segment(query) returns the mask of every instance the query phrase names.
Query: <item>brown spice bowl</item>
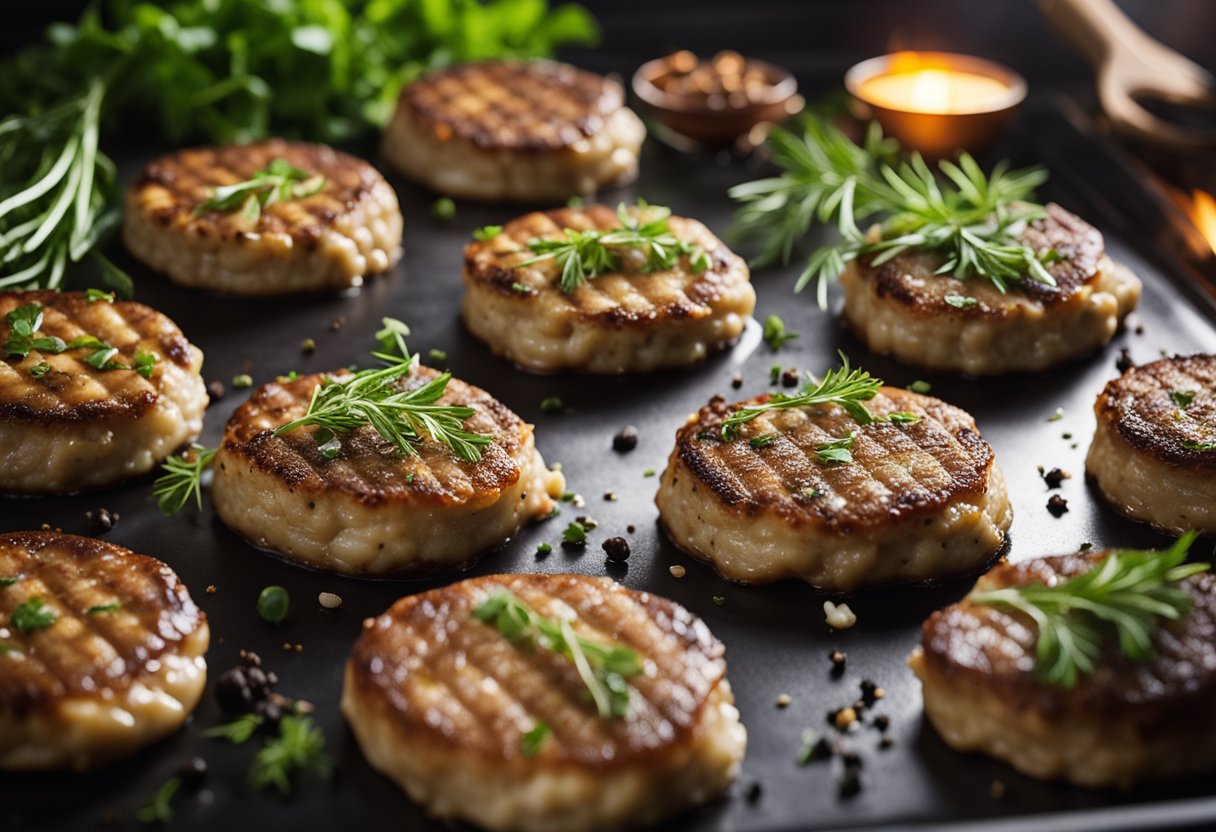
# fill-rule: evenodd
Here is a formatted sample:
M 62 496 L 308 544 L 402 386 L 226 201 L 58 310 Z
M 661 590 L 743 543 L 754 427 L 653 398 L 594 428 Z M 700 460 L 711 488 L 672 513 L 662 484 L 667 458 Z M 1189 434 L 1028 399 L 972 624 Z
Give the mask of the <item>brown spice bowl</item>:
M 871 116 L 879 122 L 885 133 L 897 139 L 906 150 L 918 152 L 931 159 L 947 158 L 963 150 L 976 153 L 991 145 L 1008 127 L 1016 115 L 1027 94 L 1027 83 L 1022 76 L 1001 64 L 970 56 L 953 53 L 924 52 L 920 55 L 933 66 L 969 72 L 994 78 L 1008 86 L 1009 94 L 996 103 L 993 109 L 980 112 L 950 113 L 931 113 L 893 108 L 873 103 L 865 98 L 862 88 L 866 80 L 889 73 L 894 56 L 886 55 L 866 60 L 852 67 L 844 76 L 847 91 L 869 111 L 862 116 Z
M 632 88 L 637 97 L 646 105 L 660 124 L 678 136 L 707 147 L 727 147 L 749 137 L 763 139 L 751 134 L 760 126 L 782 121 L 801 110 L 804 102 L 797 94 L 797 81 L 789 71 L 775 65 L 755 59 L 746 59 L 748 67 L 762 71 L 768 81 L 761 96 L 750 98 L 745 105 L 715 108 L 666 91 L 655 82 L 671 70 L 665 57 L 649 61 L 638 68 L 632 79 Z

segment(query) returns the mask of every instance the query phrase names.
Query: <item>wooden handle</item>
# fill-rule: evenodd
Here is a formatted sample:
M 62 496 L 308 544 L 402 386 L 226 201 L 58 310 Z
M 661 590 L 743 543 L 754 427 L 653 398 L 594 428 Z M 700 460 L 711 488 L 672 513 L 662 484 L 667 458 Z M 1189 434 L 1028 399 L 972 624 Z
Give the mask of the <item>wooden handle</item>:
M 1117 49 L 1142 47 L 1147 38 L 1111 0 L 1039 0 L 1039 7 L 1053 29 L 1063 38 L 1077 48 L 1092 65 L 1096 67 L 1106 62 Z

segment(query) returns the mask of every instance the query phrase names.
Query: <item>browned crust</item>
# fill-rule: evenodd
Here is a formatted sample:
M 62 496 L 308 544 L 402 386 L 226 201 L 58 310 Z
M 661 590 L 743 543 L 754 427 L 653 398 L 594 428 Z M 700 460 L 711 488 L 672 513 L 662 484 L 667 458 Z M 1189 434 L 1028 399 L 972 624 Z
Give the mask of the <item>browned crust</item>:
M 1155 655 L 1147 662 L 1135 663 L 1125 657 L 1113 641 L 1094 675 L 1083 677 L 1071 690 L 1039 681 L 1034 672 L 1037 629 L 1031 619 L 1020 613 L 963 600 L 931 615 L 922 627 L 922 646 L 926 668 L 946 683 L 984 690 L 1000 696 L 1011 708 L 1033 708 L 1048 721 L 1060 721 L 1077 712 L 1090 718 L 1116 718 L 1134 710 L 1137 721 L 1147 726 L 1185 728 L 1197 711 L 1209 708 L 1216 691 L 1216 575 L 1202 574 L 1185 580 L 1193 605 L 1189 616 L 1161 627 L 1154 638 Z M 1048 585 L 1088 571 L 1110 554 L 1110 550 L 1045 558 L 998 566 L 979 580 L 973 592 L 1038 582 Z
M 1095 414 L 1098 422 L 1114 428 L 1131 449 L 1165 463 L 1185 468 L 1216 471 L 1216 451 L 1197 451 L 1184 447 L 1183 441 L 1199 444 L 1216 441 L 1216 355 L 1196 354 L 1162 359 L 1133 368 L 1120 377 L 1109 381 L 1095 402 Z M 1183 411 L 1170 397 L 1171 392 L 1194 392 L 1193 401 Z
M 465 247 L 464 278 L 468 285 L 489 287 L 521 304 L 535 304 L 556 298 L 566 312 L 586 322 L 609 327 L 651 327 L 682 320 L 700 319 L 713 314 L 713 304 L 721 298 L 727 286 L 749 279 L 746 263 L 699 222 L 673 216 L 668 223 L 676 238 L 702 246 L 709 257 L 709 267 L 700 274 L 693 274 L 685 261 L 670 271 L 606 273 L 584 283 L 568 296 L 560 289 L 560 268 L 551 260 L 521 267 L 517 265 L 535 256 L 527 245 L 533 238 L 562 239 L 566 228 L 582 231 L 611 229 L 621 225 L 616 210 L 600 203 L 581 207 L 530 213 L 508 222 L 501 233 L 487 241 L 473 241 Z M 620 287 L 610 282 L 613 277 L 625 279 Z
M 314 374 L 260 388 L 229 418 L 223 442 L 224 452 L 277 479 L 286 489 L 320 496 L 340 493 L 366 506 L 419 503 L 453 506 L 497 494 L 517 483 L 522 473 L 516 460 L 532 428 L 484 390 L 452 378 L 438 404 L 474 406 L 476 413 L 464 423 L 467 430 L 493 435 L 494 443 L 483 447 L 480 462 L 464 462 L 444 446 L 427 437 L 419 446 L 417 456 L 401 456 L 368 425 L 337 437 L 342 447 L 336 459 L 325 459 L 314 437 L 314 427 L 303 427 L 276 437 L 272 430 L 304 415 L 313 392 L 325 376 Z M 402 381 L 403 389 L 414 389 L 441 374 L 431 368 L 419 367 Z
M 212 237 L 239 244 L 255 242 L 260 234 L 284 234 L 306 249 L 316 248 L 326 228 L 333 225 L 339 216 L 350 213 L 362 202 L 373 198 L 375 187 L 384 180 L 369 163 L 325 145 L 270 139 L 250 144 L 182 149 L 151 162 L 129 187 L 126 209 L 142 213 L 159 226 L 177 228 L 200 238 Z M 273 204 L 262 212 L 255 226 L 249 226 L 239 212 L 195 211 L 198 206 L 213 196 L 214 188 L 246 181 L 278 157 L 300 169 L 326 177 L 323 189 L 315 195 Z
M 444 141 L 456 136 L 481 148 L 529 152 L 561 150 L 603 129 L 606 119 L 623 106 L 624 94 L 620 83 L 566 64 L 549 61 L 491 61 L 468 63 L 432 71 L 404 88 L 397 106 L 411 109 L 421 123 L 429 123 L 438 138 Z
M 20 715 L 53 706 L 65 697 L 102 696 L 103 691 L 125 691 L 146 670 L 154 670 L 159 657 L 175 652 L 181 643 L 207 623 L 205 614 L 196 607 L 175 573 L 161 561 L 103 541 L 55 532 L 31 531 L 0 535 L 0 577 L 20 579 L 15 583 L 0 588 L 0 643 L 17 648 L 23 658 L 0 657 L 0 711 Z M 10 624 L 14 608 L 36 596 L 59 613 L 51 627 L 23 634 Z M 119 612 L 89 615 L 87 609 L 117 601 L 122 606 Z
M 701 720 L 708 696 L 725 677 L 724 648 L 700 619 L 676 603 L 655 594 L 631 591 L 608 579 L 574 575 L 496 575 L 467 580 L 399 600 L 383 616 L 368 620 L 352 651 L 349 664 L 362 706 L 377 707 L 407 742 L 435 744 L 490 760 L 519 761 L 520 729 L 505 709 L 520 706 L 524 720 L 543 719 L 553 729 L 543 751 L 532 763 L 543 766 L 570 764 L 605 769 L 644 761 L 689 741 Z M 509 589 L 543 615 L 552 615 L 555 600 L 571 607 L 578 617 L 578 631 L 593 628 L 596 638 L 631 647 L 651 668 L 643 675 L 631 678 L 631 713 L 624 718 L 602 719 L 585 700 L 585 688 L 570 661 L 547 650 L 525 650 L 507 641 L 494 626 L 474 619 L 471 611 L 499 587 Z M 503 693 L 470 699 L 460 668 L 465 664 L 498 682 Z M 454 724 L 431 706 L 440 690 L 442 699 L 454 698 L 473 719 L 467 724 Z
M 92 422 L 115 418 L 138 418 L 152 407 L 158 399 L 160 370 L 155 368 L 150 380 L 131 370 L 97 370 L 83 361 L 90 351 L 80 348 L 49 359 L 55 368 L 38 380 L 30 376 L 30 368 L 47 358 L 33 352 L 23 360 L 4 358 L 13 377 L 0 384 L 0 420 L 41 425 Z M 44 318 L 40 333 L 70 341 L 77 336 L 92 335 L 118 349 L 115 360 L 132 366 L 137 352 L 148 351 L 155 353 L 159 361 L 169 361 L 186 368 L 193 363 L 192 347 L 175 323 L 166 316 L 142 304 L 126 300 L 88 302 L 85 292 L 34 291 L 0 292 L 0 342 L 8 340 L 10 327 L 2 322 L 5 315 L 22 306 L 35 302 L 42 305 Z
M 768 512 L 793 525 L 810 527 L 841 536 L 911 518 L 934 514 L 962 496 L 986 494 L 994 453 L 967 412 L 934 398 L 887 386 L 866 407 L 877 417 L 904 410 L 922 417 L 915 425 L 898 425 L 883 421 L 860 426 L 840 407 L 833 405 L 804 409 L 809 418 L 791 431 L 777 431 L 777 439 L 766 447 L 753 448 L 750 443 L 754 437 L 774 432 L 764 416 L 745 424 L 733 441 L 720 441 L 722 422 L 733 412 L 770 401 L 768 394 L 730 405 L 717 396 L 677 433 L 677 455 L 687 468 L 724 506 L 751 516 Z M 817 445 L 845 436 L 854 430 L 853 463 L 845 465 L 822 463 L 814 456 Z M 818 493 L 812 499 L 805 496 L 808 487 Z
M 976 277 L 961 281 L 934 274 L 945 260 L 939 255 L 913 251 L 901 254 L 875 268 L 867 264 L 873 257 L 860 264 L 862 273 L 871 277 L 877 297 L 891 300 L 922 316 L 949 315 L 970 318 L 983 317 L 999 320 L 1009 315 L 1019 296 L 1050 305 L 1067 303 L 1078 297 L 1083 288 L 1097 279 L 1104 254 L 1104 242 L 1100 232 L 1075 215 L 1054 203 L 1046 206 L 1047 217 L 1029 224 L 1021 236 L 1022 240 L 1040 252 L 1054 248 L 1061 258 L 1046 267 L 1056 282 L 1055 287 L 1030 279 L 1010 282 L 1008 295 L 1002 294 L 985 279 Z M 945 296 L 956 293 L 977 299 L 976 305 L 960 308 L 946 302 Z

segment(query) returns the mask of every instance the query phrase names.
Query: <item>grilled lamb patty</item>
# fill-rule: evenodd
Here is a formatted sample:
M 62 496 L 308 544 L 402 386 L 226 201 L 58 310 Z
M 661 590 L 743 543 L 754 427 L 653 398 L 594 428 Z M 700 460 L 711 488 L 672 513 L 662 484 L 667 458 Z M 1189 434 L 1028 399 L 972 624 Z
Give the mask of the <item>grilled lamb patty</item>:
M 174 152 L 151 162 L 129 188 L 123 230 L 124 242 L 135 257 L 179 284 L 234 295 L 278 295 L 340 291 L 361 285 L 365 277 L 389 270 L 399 258 L 403 222 L 395 193 L 381 175 L 367 162 L 323 145 L 271 139 L 251 144 L 187 149 Z M 319 193 L 270 203 L 252 223 L 240 209 L 229 212 L 199 208 L 221 187 L 246 181 L 278 159 L 326 181 Z
M 257 547 L 326 571 L 362 576 L 415 575 L 454 569 L 503 544 L 526 523 L 550 515 L 565 485 L 560 473 L 548 471 L 535 446 L 532 427 L 483 390 L 452 378 L 437 405 L 471 405 L 477 412 L 465 422 L 466 430 L 493 435 L 479 462 L 464 462 L 445 446 L 427 437 L 417 448 L 419 454 L 403 456 L 368 425 L 336 436 L 340 447 L 332 459 L 318 446 L 314 427 L 303 427 L 276 437 L 272 430 L 304 415 L 323 376 L 316 374 L 262 387 L 232 414 L 214 462 L 213 503 L 222 521 Z M 418 387 L 440 374 L 420 366 L 400 382 L 403 390 Z
M 394 117 L 383 138 L 381 153 L 398 171 L 435 190 L 454 197 L 507 202 L 561 202 L 574 195 L 590 195 L 605 185 L 621 185 L 636 179 L 639 151 L 646 132 L 641 120 L 624 105 L 624 91 L 618 82 L 553 61 L 489 61 L 463 64 L 432 71 L 403 88 Z
M 627 269 L 589 279 L 568 295 L 560 287 L 561 265 L 551 259 L 516 268 L 535 254 L 526 246 L 533 238 L 562 239 L 566 228 L 582 231 L 620 227 L 617 212 L 601 204 L 531 213 L 510 222 L 494 237 L 465 246 L 463 319 L 467 327 L 494 351 L 525 369 L 544 372 L 573 371 L 603 374 L 638 373 L 692 364 L 733 343 L 743 331 L 756 302 L 746 264 L 698 221 L 672 216 L 668 224 L 675 238 L 702 247 L 709 265 L 698 274 L 685 256 L 674 269 L 645 273 L 639 263 L 627 261 L 632 252 L 621 255 Z
M 102 369 L 87 362 L 98 349 L 84 346 L 54 354 L 33 349 L 22 359 L 12 354 L 0 362 L 0 460 L 0 493 L 55 494 L 109 486 L 151 470 L 178 447 L 199 437 L 208 396 L 199 373 L 204 358 L 168 317 L 142 304 L 123 300 L 90 302 L 83 292 L 24 291 L 0 293 L 0 320 L 23 307 L 38 305 L 43 318 L 36 336 L 70 341 L 88 335 L 118 350 L 103 366 L 135 367 L 140 354 L 156 356 L 147 378 L 133 369 Z M 0 322 L 0 340 L 7 342 L 12 336 L 12 325 Z
M 908 662 L 923 684 L 925 715 L 949 745 L 960 751 L 983 751 L 1036 778 L 1066 780 L 1089 788 L 1127 787 L 1140 780 L 1167 779 L 1216 767 L 1216 711 L 1210 706 L 1216 693 L 1216 575 L 1201 574 L 1185 580 L 1193 605 L 1188 615 L 1159 629 L 1154 639 L 1155 656 L 1144 664 L 1125 659 L 1114 642 L 1094 674 L 1067 688 L 1040 681 L 1035 673 L 1037 629 L 1023 614 L 965 599 L 934 614 L 924 623 L 921 645 Z M 1110 552 L 1091 552 L 1001 565 L 980 579 L 973 592 L 1038 582 L 1047 586 L 1094 569 Z
M 1199 354 L 1163 359 L 1136 367 L 1108 383 L 1094 405 L 1097 427 L 1086 461 L 1087 475 L 1110 505 L 1128 517 L 1150 523 L 1165 532 L 1180 533 L 1192 529 L 1216 535 L 1216 356 Z
M 967 413 L 937 399 L 886 386 L 866 406 L 876 418 L 903 411 L 920 417 L 914 425 L 876 421 L 862 427 L 838 405 L 771 410 L 742 425 L 736 438 L 721 440 L 722 422 L 734 411 L 770 401 L 767 395 L 732 405 L 717 397 L 680 428 L 656 498 L 662 524 L 677 547 L 714 566 L 723 577 L 743 583 L 765 583 L 787 578 L 800 578 L 822 590 L 848 592 L 875 585 L 956 577 L 982 568 L 1002 550 L 1013 513 L 992 451 Z M 822 460 L 817 449 L 852 434 L 851 463 Z
M 1042 371 L 1106 346 L 1125 317 L 1138 303 L 1142 283 L 1125 267 L 1107 258 L 1101 233 L 1058 205 L 1050 204 L 1045 218 L 1029 224 L 1022 238 L 1037 251 L 1054 249 L 1060 258 L 1046 267 L 1057 283 L 1054 287 L 1028 278 L 1011 283 L 1004 294 L 985 278 L 976 276 L 963 280 L 936 274 L 944 261 L 939 254 L 909 251 L 875 267 L 869 257 L 849 264 L 840 279 L 844 292 L 843 316 L 870 349 L 924 368 L 983 376 Z
M 347 665 L 342 708 L 368 761 L 438 817 L 467 820 L 487 829 L 526 832 L 577 832 L 626 828 L 652 823 L 721 793 L 736 775 L 747 741 L 727 682 L 723 647 L 698 618 L 666 598 L 628 590 L 608 579 L 572 575 L 499 575 L 468 580 L 399 600 L 384 615 L 368 620 Z M 634 650 L 646 669 L 629 679 L 629 707 L 623 716 L 604 719 L 586 699 L 586 689 L 572 661 L 551 651 L 513 644 L 492 624 L 474 618 L 472 612 L 496 591 L 510 590 L 540 615 L 570 619 L 577 636 Z M 523 736 L 542 721 L 551 731 L 529 757 Z
M 131 754 L 179 729 L 193 710 L 205 687 L 209 631 L 205 615 L 197 608 L 173 571 L 160 561 L 102 541 L 54 532 L 18 532 L 0 535 L 0 735 L 0 769 L 14 771 L 62 769 L 84 770 Z

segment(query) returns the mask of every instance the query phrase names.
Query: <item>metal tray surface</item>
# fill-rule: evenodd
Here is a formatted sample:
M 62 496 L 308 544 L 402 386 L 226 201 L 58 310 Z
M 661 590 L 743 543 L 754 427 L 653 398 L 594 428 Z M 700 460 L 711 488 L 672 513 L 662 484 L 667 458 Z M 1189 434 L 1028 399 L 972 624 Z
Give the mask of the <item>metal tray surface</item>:
M 365 363 L 382 314 L 409 322 L 414 350 L 443 349 L 456 376 L 487 389 L 534 424 L 546 461 L 562 463 L 571 489 L 585 497 L 585 509 L 563 505 L 561 517 L 531 527 L 466 573 L 567 572 L 602 575 L 671 597 L 703 617 L 727 646 L 729 673 L 750 738 L 742 776 L 729 798 L 664 824 L 666 830 L 779 830 L 926 825 L 984 829 L 1123 828 L 1216 821 L 1211 781 L 1175 783 L 1124 793 L 1098 793 L 1025 779 L 1000 762 L 950 751 L 921 718 L 919 685 L 904 664 L 926 615 L 964 595 L 971 580 L 874 592 L 849 599 L 859 621 L 850 631 L 832 632 L 825 623 L 821 596 L 796 583 L 747 588 L 730 585 L 674 549 L 657 527 L 653 496 L 658 480 L 643 473 L 663 469 L 678 424 L 717 392 L 737 400 L 767 390 L 773 364 L 820 371 L 834 365 L 838 349 L 892 385 L 930 380 L 933 394 L 973 412 L 1005 473 L 1015 507 L 1011 559 L 1075 551 L 1081 545 L 1160 545 L 1165 539 L 1101 506 L 1082 476 L 1095 396 L 1110 377 L 1121 345 L 1139 362 L 1170 352 L 1216 351 L 1216 310 L 1158 264 L 1139 257 L 1142 240 L 1107 236 L 1108 250 L 1145 280 L 1144 298 L 1135 319 L 1144 330 L 1123 332 L 1107 350 L 1047 375 L 980 381 L 929 373 L 871 355 L 828 314 L 790 290 L 799 267 L 759 270 L 757 320 L 777 312 L 800 337 L 773 355 L 753 322 L 737 347 L 687 371 L 623 378 L 530 375 L 498 359 L 462 329 L 458 316 L 462 248 L 474 228 L 513 216 L 513 209 L 462 204 L 451 222 L 431 218 L 432 195 L 393 176 L 406 217 L 404 264 L 356 293 L 330 298 L 259 301 L 215 297 L 174 287 L 129 260 L 116 244 L 112 254 L 136 276 L 138 299 L 168 313 L 206 353 L 204 377 L 228 382 L 247 371 L 259 385 L 291 370 L 312 371 Z M 378 614 L 399 597 L 463 577 L 411 582 L 351 580 L 296 568 L 252 549 L 217 521 L 209 506 L 166 519 L 154 509 L 148 479 L 102 493 L 0 502 L 0 530 L 52 527 L 87 534 L 86 511 L 104 505 L 122 517 L 105 539 L 162 558 L 180 574 L 210 618 L 209 690 L 188 728 L 127 761 L 89 775 L 0 776 L 0 820 L 5 829 L 81 830 L 104 822 L 135 829 L 133 811 L 183 763 L 198 754 L 210 764 L 204 788 L 177 796 L 174 829 L 444 829 L 365 763 L 338 710 L 343 663 L 365 617 Z M 338 769 L 328 783 L 305 779 L 290 798 L 254 794 L 246 781 L 255 746 L 235 747 L 199 735 L 224 719 L 212 694 L 215 678 L 236 662 L 240 649 L 256 650 L 280 677 L 280 692 L 312 701 Z M 732 207 L 725 195 L 728 186 L 758 176 L 759 163 L 680 155 L 652 141 L 646 146 L 640 184 L 604 197 L 609 203 L 639 195 L 726 232 Z M 864 758 L 861 794 L 845 799 L 837 794 L 838 761 L 796 765 L 802 729 L 826 730 L 825 713 L 856 700 L 861 678 L 871 678 L 887 691 L 874 712 L 890 715 L 893 748 L 878 750 L 879 732 L 868 727 L 847 740 Z M 291 614 L 280 627 L 263 623 L 254 609 L 258 592 L 271 583 L 290 590 Z M 1049 516 L 1038 464 L 1072 472 L 1061 491 L 1070 508 L 1060 519 Z M 228 415 L 246 396 L 229 385 L 228 395 L 208 410 L 203 442 L 216 444 Z M 584 551 L 558 546 L 563 525 L 584 512 L 599 520 Z M 599 543 L 634 524 L 628 566 L 609 570 Z M 1091 208 L 1064 176 L 1054 178 L 1045 194 L 1084 215 Z M 612 434 L 629 423 L 638 427 L 641 441 L 631 454 L 611 451 Z M 833 679 L 827 654 L 835 648 L 848 652 L 847 673 Z M 539 402 L 547 396 L 561 396 L 569 412 L 543 415 Z M 324 611 L 315 599 L 326 590 L 345 599 L 340 610 Z M 127 156 L 124 181 L 153 153 Z M 752 781 L 763 786 L 758 801 L 742 797 Z M 316 353 L 303 355 L 299 343 L 309 336 L 317 341 Z M 535 547 L 546 540 L 554 553 L 538 560 Z M 793 697 L 789 708 L 774 707 L 780 692 Z M 682 580 L 668 573 L 674 563 L 688 567 Z M 744 375 L 742 390 L 730 389 L 736 371 Z M 302 653 L 284 652 L 283 643 L 303 644 Z M 329 324 L 340 315 L 346 324 L 334 333 Z M 1022 155 L 1036 142 L 1018 141 Z

